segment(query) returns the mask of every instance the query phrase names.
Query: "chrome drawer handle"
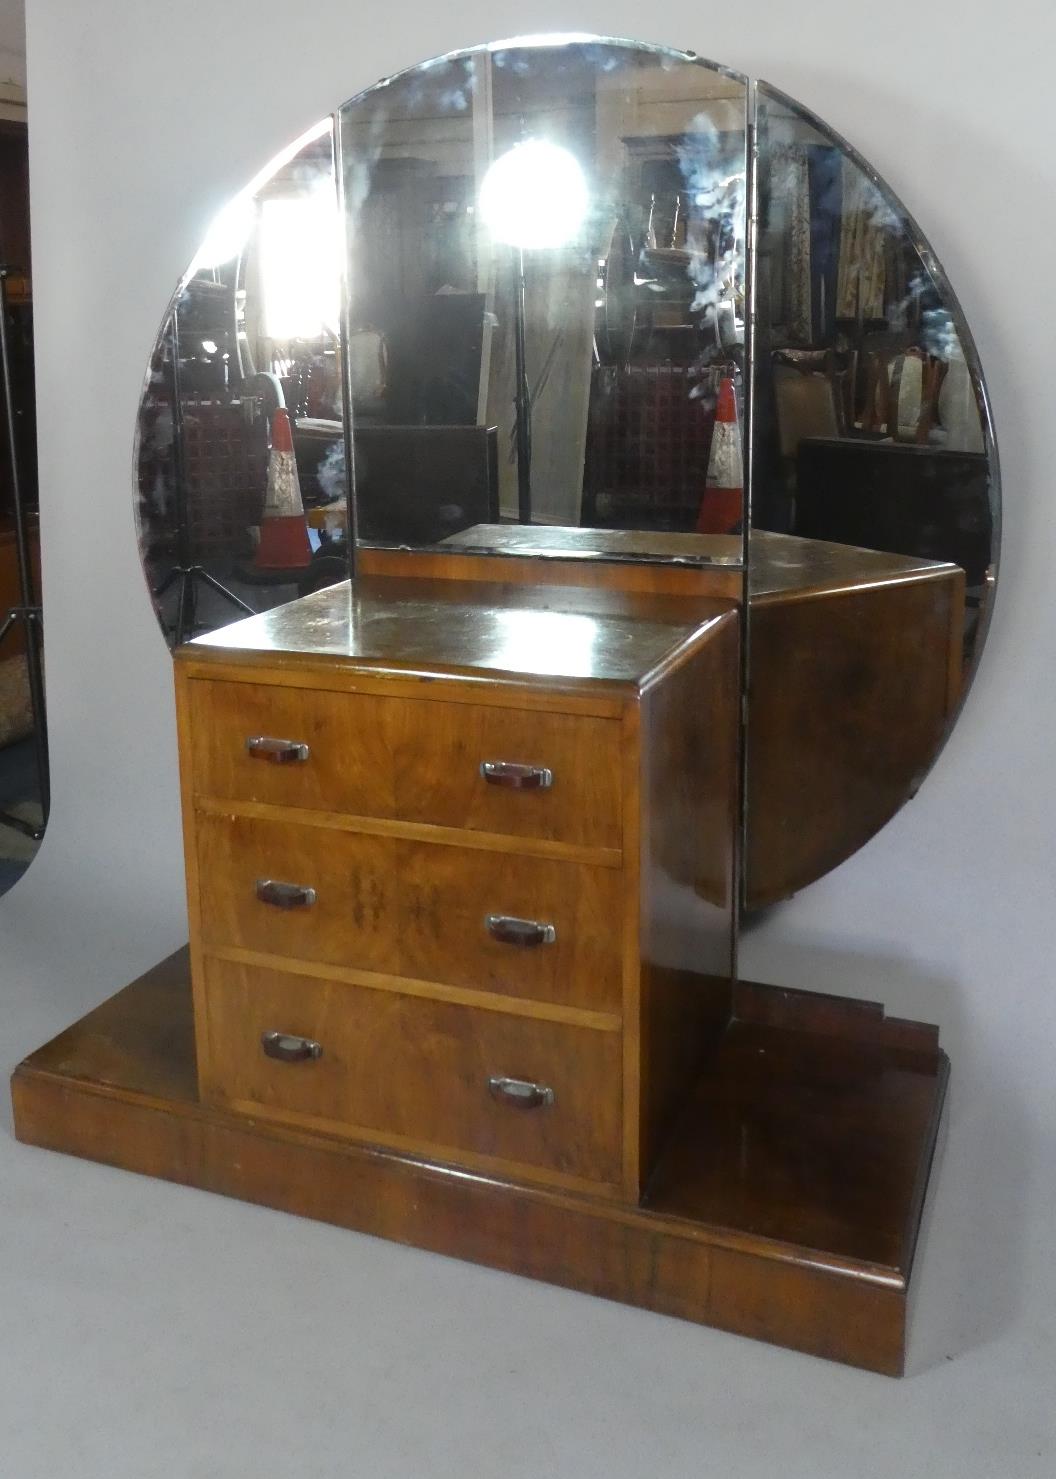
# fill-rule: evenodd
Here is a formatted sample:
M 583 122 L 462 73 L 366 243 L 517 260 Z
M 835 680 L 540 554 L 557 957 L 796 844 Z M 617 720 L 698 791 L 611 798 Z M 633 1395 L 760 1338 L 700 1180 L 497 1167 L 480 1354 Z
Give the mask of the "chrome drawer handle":
M 553 774 L 549 768 L 504 761 L 483 761 L 480 765 L 480 774 L 488 784 L 511 789 L 525 790 L 550 788 L 553 783 Z
M 245 747 L 251 758 L 260 759 L 277 764 L 304 762 L 308 760 L 310 751 L 307 744 L 285 739 L 263 736 L 246 738 Z
M 555 1101 L 554 1091 L 550 1087 L 536 1083 L 500 1076 L 491 1076 L 488 1080 L 489 1092 L 495 1100 L 509 1106 L 525 1110 L 551 1106 Z
M 312 907 L 316 902 L 317 896 L 314 888 L 268 879 L 257 879 L 255 886 L 256 898 L 263 903 L 285 910 Z
M 272 1031 L 267 1031 L 262 1034 L 261 1041 L 262 1048 L 266 1056 L 285 1063 L 292 1063 L 317 1060 L 322 1056 L 322 1047 L 318 1042 L 304 1037 Z
M 502 915 L 488 914 L 485 918 L 485 927 L 490 936 L 501 943 L 524 947 L 533 947 L 556 942 L 556 930 L 554 925 L 537 921 Z

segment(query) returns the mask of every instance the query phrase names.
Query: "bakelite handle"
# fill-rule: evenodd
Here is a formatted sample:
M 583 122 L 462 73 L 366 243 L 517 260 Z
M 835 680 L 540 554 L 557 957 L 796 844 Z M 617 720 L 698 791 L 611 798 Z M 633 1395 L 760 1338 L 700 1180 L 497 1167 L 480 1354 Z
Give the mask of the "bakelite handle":
M 305 762 L 309 757 L 309 748 L 307 744 L 291 740 L 266 736 L 246 738 L 246 749 L 250 757 L 278 764 Z
M 490 936 L 501 943 L 524 947 L 534 947 L 546 944 L 552 944 L 556 939 L 556 929 L 552 924 L 509 916 L 489 914 L 485 916 L 485 927 Z
M 554 782 L 551 770 L 545 767 L 502 761 L 483 761 L 480 765 L 480 774 L 488 784 L 511 789 L 525 790 L 550 788 Z
M 263 903 L 285 910 L 310 907 L 315 904 L 317 896 L 314 888 L 268 879 L 257 879 L 255 886 L 256 898 Z
M 501 1076 L 493 1076 L 488 1079 L 489 1092 L 494 1099 L 508 1106 L 524 1110 L 536 1109 L 553 1105 L 555 1098 L 553 1089 L 542 1084 Z
M 272 1031 L 267 1031 L 262 1034 L 261 1045 L 266 1056 L 285 1063 L 293 1063 L 318 1060 L 322 1055 L 322 1047 L 318 1042 L 304 1037 Z

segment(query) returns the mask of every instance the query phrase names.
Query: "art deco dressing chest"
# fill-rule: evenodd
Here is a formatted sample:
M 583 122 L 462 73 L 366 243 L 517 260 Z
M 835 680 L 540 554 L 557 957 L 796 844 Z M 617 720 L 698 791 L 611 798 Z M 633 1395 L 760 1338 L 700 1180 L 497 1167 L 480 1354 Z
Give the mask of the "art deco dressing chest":
M 670 1118 L 706 1045 L 729 1016 L 738 652 L 737 616 L 726 603 L 684 603 L 604 591 L 538 593 L 463 582 L 370 579 L 332 588 L 183 648 L 177 662 L 198 1064 L 204 1102 L 528 1181 L 637 1201 Z
M 962 704 L 989 620 L 996 568 L 997 468 L 985 392 L 967 326 L 932 252 L 891 192 L 827 126 L 777 91 L 689 54 L 601 39 L 540 37 L 454 53 L 361 93 L 284 152 L 209 233 L 162 325 L 141 407 L 137 456 L 140 535 L 156 611 L 174 652 L 190 944 L 25 1060 L 12 1079 L 19 1138 L 894 1375 L 904 1370 L 911 1275 L 948 1076 L 936 1028 L 851 997 L 744 979 L 737 951 L 749 925 L 861 849 L 917 790 Z

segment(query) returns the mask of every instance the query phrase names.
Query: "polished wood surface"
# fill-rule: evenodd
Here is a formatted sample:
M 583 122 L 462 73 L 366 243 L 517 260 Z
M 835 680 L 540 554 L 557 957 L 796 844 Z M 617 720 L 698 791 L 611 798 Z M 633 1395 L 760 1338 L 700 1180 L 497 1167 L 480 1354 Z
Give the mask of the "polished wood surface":
M 302 686 L 192 681 L 195 718 L 186 738 L 193 751 L 194 794 L 215 799 L 329 810 L 500 834 L 524 834 L 590 847 L 621 847 L 620 795 L 617 762 L 620 740 L 619 723 L 602 719 L 478 704 L 448 704 L 431 698 L 426 710 L 418 700 L 325 692 L 310 687 L 310 674 L 301 674 Z M 554 781 L 544 790 L 512 790 L 487 783 L 479 768 L 486 761 L 522 762 L 549 768 Z M 307 744 L 309 756 L 301 762 L 278 764 L 251 757 L 246 740 L 260 734 Z
M 570 687 L 642 684 L 679 644 L 694 641 L 701 628 L 730 609 L 728 601 L 690 601 L 670 596 L 562 587 L 558 590 L 530 588 L 517 584 L 431 578 L 403 581 L 363 576 L 208 633 L 181 650 L 187 660 L 254 661 L 332 666 L 333 658 L 365 671 L 453 674 L 484 679 L 506 674 L 543 689 L 562 679 Z
M 960 568 L 951 564 L 761 530 L 752 530 L 750 537 L 749 593 L 752 599 L 760 603 L 796 597 L 801 599 L 853 589 L 859 591 L 876 586 L 888 586 L 900 582 L 918 582 L 933 579 L 945 581 L 955 576 Z
M 595 591 L 563 593 L 558 611 L 552 592 L 459 583 L 367 580 L 241 623 L 180 650 L 177 676 L 193 969 L 202 1078 L 233 1103 L 256 1102 L 232 1088 L 227 1038 L 210 1029 L 223 970 L 240 969 L 256 981 L 283 973 L 345 1002 L 386 993 L 409 1023 L 449 1009 L 509 1018 L 527 1019 L 548 1034 L 569 1027 L 613 1061 L 603 1085 L 616 1104 L 618 1173 L 551 1167 L 551 1173 L 610 1183 L 635 1202 L 661 1146 L 659 1133 L 728 1008 L 732 959 L 732 852 L 735 833 L 738 637 L 729 603 Z M 321 1117 L 353 1136 L 388 1134 L 438 1155 L 425 1129 L 364 1124 L 349 1113 Z M 542 630 L 556 650 L 533 668 L 529 658 Z M 526 788 L 488 783 L 487 765 L 500 767 L 495 780 L 546 781 Z M 525 929 L 545 936 L 534 947 L 515 943 Z M 485 1154 L 461 1136 L 462 1153 Z
M 205 813 L 197 822 L 199 869 L 208 883 L 201 891 L 202 940 L 207 949 L 237 947 L 338 966 L 354 962 L 362 970 L 619 1013 L 621 1006 L 620 870 L 506 853 L 498 864 L 489 851 L 318 829 L 279 819 Z M 555 929 L 554 942 L 528 947 L 497 941 L 485 926 L 489 915 L 541 921 Z M 258 899 L 255 883 L 265 878 L 312 887 L 317 897 L 308 907 L 279 908 Z
M 735 564 L 689 562 L 684 564 L 592 557 L 586 549 L 580 554 L 571 549 L 547 555 L 537 544 L 535 554 L 464 552 L 447 551 L 446 547 L 417 550 L 361 547 L 356 553 L 357 572 L 364 578 L 379 577 L 503 583 L 535 589 L 553 586 L 631 594 L 716 597 L 738 601 L 743 591 L 744 571 Z M 726 536 L 706 536 L 720 540 Z
M 755 1017 L 735 1022 L 720 1043 L 675 1129 L 644 1208 L 558 1188 L 530 1187 L 497 1177 L 468 1177 L 399 1151 L 372 1148 L 203 1105 L 197 1093 L 186 952 L 180 952 L 24 1061 L 12 1079 L 16 1132 L 21 1140 L 402 1241 L 894 1375 L 904 1368 L 907 1302 L 917 1231 L 948 1074 L 932 1030 L 920 1024 L 891 1024 L 868 1004 L 740 984 L 737 1009 Z
M 563 1183 L 617 1185 L 620 1179 L 620 1046 L 617 1034 L 440 1001 L 209 958 L 206 963 L 207 1038 L 210 1051 L 201 1090 L 206 1101 L 470 1166 Z M 263 1052 L 260 1038 L 269 1030 L 306 1038 L 322 1046 L 318 1061 L 276 1063 Z M 554 1102 L 530 1109 L 497 1101 L 488 1090 L 492 1076 L 536 1083 L 552 1091 Z
M 898 578 L 863 587 L 844 587 L 826 574 L 826 562 L 819 557 L 809 595 L 774 595 L 752 601 L 750 621 L 751 671 L 747 735 L 746 901 L 751 909 L 785 898 L 838 865 L 872 837 L 914 793 L 942 744 L 960 695 L 964 574 L 955 567 L 937 567 L 920 578 Z
M 751 673 L 747 704 L 745 901 L 752 910 L 790 896 L 845 860 L 875 834 L 912 795 L 940 747 L 961 696 L 965 575 L 956 565 L 753 529 L 750 536 Z M 428 552 L 364 551 L 364 568 L 399 575 L 531 582 L 578 578 L 567 551 L 581 545 L 579 566 L 604 581 L 643 580 L 672 592 L 680 589 L 687 567 L 589 558 L 593 532 L 499 526 L 505 555 L 450 557 Z M 744 574 L 717 563 L 689 572 L 700 596 L 742 602 Z M 495 533 L 490 525 L 455 537 L 463 547 L 488 546 Z M 695 536 L 657 536 L 656 556 L 671 542 Z
M 446 537 L 442 549 L 454 553 L 478 551 L 531 558 L 556 556 L 586 561 L 629 560 L 641 563 L 659 562 L 739 567 L 744 563 L 743 541 L 741 536 L 671 531 L 588 528 L 584 527 L 482 523 Z

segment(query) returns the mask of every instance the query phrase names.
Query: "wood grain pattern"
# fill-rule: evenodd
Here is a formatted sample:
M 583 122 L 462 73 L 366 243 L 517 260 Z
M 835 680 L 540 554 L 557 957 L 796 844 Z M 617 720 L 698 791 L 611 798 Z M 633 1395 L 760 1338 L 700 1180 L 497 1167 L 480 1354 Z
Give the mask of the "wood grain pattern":
M 457 1162 L 468 1152 L 527 1174 L 553 1172 L 585 1182 L 615 1183 L 619 1178 L 620 1114 L 619 1042 L 613 1034 L 359 987 L 206 958 L 206 995 L 213 1060 L 202 1067 L 204 1099 L 380 1143 L 398 1143 Z M 492 1075 L 543 1084 L 553 1090 L 554 1103 L 537 1109 L 522 1109 L 494 1101 L 487 1086 Z M 267 1030 L 302 1036 L 322 1044 L 320 1060 L 288 1065 L 264 1056 L 260 1038 Z
M 514 848 L 519 856 L 543 858 L 607 868 L 621 867 L 622 853 L 619 848 L 585 846 L 544 838 L 465 831 L 437 825 L 335 812 L 198 797 L 194 805 L 200 814 L 288 822 L 293 825 L 336 831 L 349 831 L 369 836 L 397 838 L 440 846 L 455 846 L 463 849 L 507 854 Z
M 750 909 L 784 898 L 831 870 L 872 837 L 914 793 L 943 741 L 959 688 L 964 575 L 951 566 L 936 574 L 879 585 L 818 592 L 808 598 L 753 600 L 751 607 L 751 683 L 748 713 L 746 899 Z
M 206 814 L 198 820 L 202 937 L 207 949 L 229 946 L 516 996 L 620 1012 L 620 881 L 618 871 L 505 853 L 500 863 L 488 852 L 299 826 L 284 820 Z M 498 942 L 484 927 L 488 913 L 549 922 L 557 933 L 553 943 L 527 948 Z M 254 884 L 263 877 L 310 886 L 318 896 L 310 908 L 282 910 L 258 901 Z
M 307 809 L 326 809 L 514 836 L 521 833 L 588 847 L 621 847 L 619 782 L 615 770 L 619 744 L 619 724 L 587 717 L 522 710 L 316 691 L 312 688 L 195 681 L 187 738 L 193 752 L 193 795 Z M 484 760 L 504 760 L 548 767 L 554 776 L 550 789 L 516 792 L 488 784 L 479 771 Z M 250 757 L 246 739 L 261 734 L 308 745 L 308 760 L 281 765 Z
M 540 587 L 575 587 L 616 592 L 680 596 L 698 596 L 737 600 L 740 594 L 744 574 L 736 568 L 719 565 L 706 566 L 608 561 L 551 555 L 536 559 L 517 554 L 494 555 L 363 548 L 357 551 L 358 568 L 368 577 L 471 581 Z
M 512 836 L 523 834 L 586 846 L 620 848 L 622 840 L 619 762 L 620 725 L 611 721 L 523 710 L 453 707 L 438 703 L 423 706 L 397 703 L 391 732 L 398 814 L 405 819 Z M 505 761 L 550 768 L 554 781 L 547 789 L 516 791 L 488 784 L 479 774 L 482 761 Z
M 225 1112 L 199 1103 L 191 1035 L 187 956 L 181 951 L 27 1059 L 12 1078 L 16 1133 L 24 1141 L 413 1244 L 890 1374 L 903 1371 L 907 1304 L 919 1218 L 948 1074 L 943 1054 L 918 1052 L 909 1071 L 899 1049 L 884 1049 L 882 1025 L 871 1040 L 864 1015 L 847 1002 L 854 1035 L 738 1028 L 674 1128 L 667 1165 L 697 1169 L 685 1180 L 675 1174 L 647 1207 L 495 1178 L 470 1178 L 408 1156 Z M 758 1004 L 762 1017 L 779 1016 L 787 1004 L 780 992 L 773 1008 Z M 717 1201 L 702 1193 L 704 1185 L 718 1186 Z M 825 1006 L 830 1030 L 839 1013 Z M 764 999 L 772 988 L 746 987 Z

